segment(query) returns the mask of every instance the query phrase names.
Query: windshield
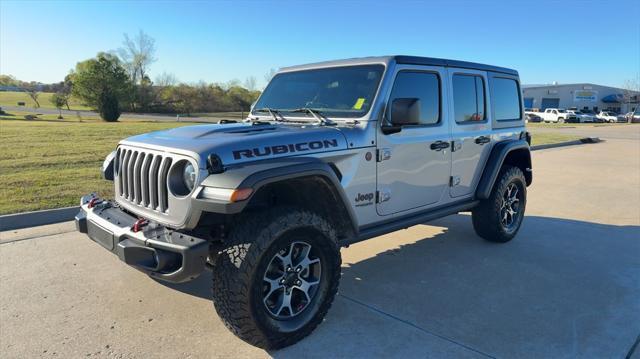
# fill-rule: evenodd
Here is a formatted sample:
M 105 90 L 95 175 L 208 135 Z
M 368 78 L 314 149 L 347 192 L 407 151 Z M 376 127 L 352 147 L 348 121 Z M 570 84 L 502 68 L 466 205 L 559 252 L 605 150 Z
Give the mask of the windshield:
M 310 108 L 319 112 L 326 116 L 357 118 L 365 115 L 371 106 L 384 70 L 384 65 L 361 65 L 356 66 L 308 70 L 278 74 L 271 81 L 254 107 L 254 115 L 259 109 L 268 108 L 273 109 L 285 114 L 291 114 L 296 110 L 303 108 Z M 310 112 L 299 112 L 295 115 L 311 116 Z
M 567 111 L 563 109 L 559 109 L 558 112 L 560 113 L 564 113 Z

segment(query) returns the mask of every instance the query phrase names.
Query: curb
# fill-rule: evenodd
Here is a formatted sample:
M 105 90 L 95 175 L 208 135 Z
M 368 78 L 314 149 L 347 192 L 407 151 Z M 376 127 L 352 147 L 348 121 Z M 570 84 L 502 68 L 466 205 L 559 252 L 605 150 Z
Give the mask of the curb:
M 73 220 L 75 216 L 79 211 L 79 207 L 67 207 L 62 208 L 4 215 L 0 216 L 0 231 L 5 231 L 51 224 Z M 558 143 L 534 146 L 530 147 L 532 151 L 591 143 L 597 143 L 601 141 L 598 137 L 586 137 L 578 140 Z
M 75 206 L 76 207 L 69 207 L 53 209 L 4 215 L 0 216 L 0 231 L 6 231 L 57 223 L 73 220 L 75 216 L 79 211 L 79 207 Z
M 531 146 L 531 151 L 534 151 L 561 147 L 577 145 L 592 143 L 596 143 L 601 142 L 600 138 L 596 137 L 585 137 L 587 138 L 582 138 L 578 140 L 549 144 L 539 145 L 535 146 Z

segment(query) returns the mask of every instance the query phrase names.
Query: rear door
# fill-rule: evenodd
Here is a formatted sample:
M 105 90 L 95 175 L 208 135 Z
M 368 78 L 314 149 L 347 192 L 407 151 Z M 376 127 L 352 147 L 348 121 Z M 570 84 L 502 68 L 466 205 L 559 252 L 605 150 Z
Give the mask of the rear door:
M 478 183 L 481 171 L 489 155 L 492 144 L 490 112 L 488 108 L 488 81 L 486 72 L 454 68 L 448 69 L 451 119 L 450 124 L 452 135 L 452 158 L 450 187 L 449 192 L 451 197 L 460 197 L 472 194 Z
M 446 87 L 446 70 L 438 67 L 416 66 L 398 66 L 394 75 L 394 83 L 385 108 L 389 109 L 395 98 L 411 98 L 420 100 L 420 123 L 403 125 L 398 133 L 383 134 L 378 125 L 377 202 L 377 211 L 379 215 L 388 215 L 418 209 L 423 209 L 440 204 L 448 198 L 447 192 L 450 169 L 450 136 L 447 118 L 448 112 L 444 95 Z M 383 123 L 390 123 L 390 111 L 386 111 Z

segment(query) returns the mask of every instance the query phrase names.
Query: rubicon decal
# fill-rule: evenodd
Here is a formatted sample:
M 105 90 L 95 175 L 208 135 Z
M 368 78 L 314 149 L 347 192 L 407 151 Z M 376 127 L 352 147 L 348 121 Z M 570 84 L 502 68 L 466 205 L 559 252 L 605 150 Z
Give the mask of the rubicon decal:
M 314 141 L 270 146 L 258 147 L 250 149 L 234 150 L 233 155 L 234 159 L 262 157 L 274 155 L 279 155 L 283 154 L 318 150 L 322 149 L 338 147 L 338 139 L 332 139 L 330 140 Z

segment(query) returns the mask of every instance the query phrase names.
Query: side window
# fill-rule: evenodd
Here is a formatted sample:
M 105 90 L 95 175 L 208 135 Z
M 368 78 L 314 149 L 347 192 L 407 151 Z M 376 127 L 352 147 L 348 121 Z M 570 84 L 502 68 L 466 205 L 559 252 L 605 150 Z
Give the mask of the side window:
M 491 84 L 492 88 L 492 101 L 495 119 L 498 121 L 521 120 L 520 94 L 517 82 L 513 79 L 501 78 L 492 78 Z
M 420 100 L 420 112 L 418 125 L 430 125 L 439 123 L 440 119 L 440 80 L 438 75 L 434 73 L 411 71 L 402 71 L 397 74 L 388 104 L 391 105 L 395 99 L 404 98 L 414 98 Z
M 453 91 L 454 111 L 455 121 L 459 123 L 483 121 L 486 119 L 485 112 L 485 98 L 484 81 L 481 76 L 456 74 L 452 78 Z

